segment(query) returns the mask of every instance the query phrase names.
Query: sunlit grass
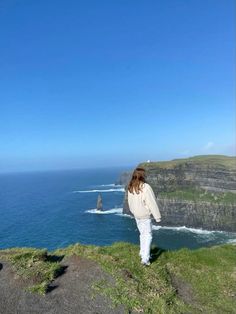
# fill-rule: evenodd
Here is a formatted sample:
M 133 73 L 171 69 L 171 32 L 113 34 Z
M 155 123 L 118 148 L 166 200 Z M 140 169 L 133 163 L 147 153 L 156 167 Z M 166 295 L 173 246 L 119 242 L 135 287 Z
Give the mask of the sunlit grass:
M 139 255 L 139 245 L 123 242 L 117 242 L 109 246 L 82 245 L 78 243 L 49 253 L 43 250 L 25 248 L 4 250 L 0 251 L 0 257 L 10 262 L 18 275 L 32 280 L 28 288 L 32 292 L 36 292 L 42 294 L 46 293 L 51 282 L 63 271 L 59 261 L 65 256 L 78 255 L 95 261 L 108 273 L 114 278 L 114 284 L 104 280 L 95 280 L 93 284 L 93 294 L 99 293 L 110 297 L 114 305 L 123 304 L 128 311 L 135 310 L 141 313 L 165 314 L 186 313 L 236 313 L 236 246 L 230 244 L 195 250 L 183 249 L 176 251 L 165 251 L 152 244 L 152 264 L 148 267 L 141 265 Z

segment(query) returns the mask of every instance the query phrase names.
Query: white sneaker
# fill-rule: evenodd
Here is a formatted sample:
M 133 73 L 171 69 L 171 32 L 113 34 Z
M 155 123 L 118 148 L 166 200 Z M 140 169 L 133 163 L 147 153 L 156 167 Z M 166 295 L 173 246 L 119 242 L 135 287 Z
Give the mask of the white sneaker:
M 141 264 L 145 266 L 149 266 L 151 264 L 148 260 L 147 262 L 141 261 Z

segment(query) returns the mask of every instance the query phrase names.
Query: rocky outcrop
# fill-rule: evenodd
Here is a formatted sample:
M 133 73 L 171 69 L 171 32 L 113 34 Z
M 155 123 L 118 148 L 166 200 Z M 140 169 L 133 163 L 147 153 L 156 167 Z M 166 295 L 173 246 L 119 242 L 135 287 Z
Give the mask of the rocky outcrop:
M 122 173 L 121 173 L 120 177 L 116 180 L 115 184 L 118 185 L 126 185 L 129 181 L 131 176 L 131 172 L 127 171 L 126 171 Z
M 156 195 L 162 216 L 162 225 L 173 226 L 184 226 L 214 230 L 219 230 L 236 231 L 236 157 L 220 156 L 215 156 L 209 155 L 207 156 L 198 156 L 186 159 L 180 159 L 167 162 L 156 162 L 144 163 L 138 164 L 146 169 L 147 177 L 147 181 L 152 187 Z M 124 202 L 123 213 L 132 215 L 129 210 L 127 199 L 127 192 L 126 190 Z M 125 176 L 121 176 L 120 183 L 127 184 L 131 174 L 126 172 Z

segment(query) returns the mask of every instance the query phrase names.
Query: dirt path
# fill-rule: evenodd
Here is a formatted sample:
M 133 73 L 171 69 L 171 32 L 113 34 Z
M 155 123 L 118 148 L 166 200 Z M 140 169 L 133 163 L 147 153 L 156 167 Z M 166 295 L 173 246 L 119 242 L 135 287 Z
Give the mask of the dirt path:
M 24 291 L 27 286 L 26 282 L 16 276 L 13 272 L 9 264 L 4 262 L 0 263 L 0 314 L 62 314 L 66 313 L 71 314 L 87 314 L 91 313 L 102 314 L 121 314 L 125 313 L 124 307 L 120 306 L 116 308 L 111 308 L 111 302 L 106 296 L 96 295 L 94 299 L 90 297 L 92 291 L 91 286 L 94 281 L 105 279 L 112 283 L 114 282 L 112 277 L 103 271 L 96 262 L 77 256 L 73 256 L 61 262 L 65 267 L 65 273 L 61 276 L 55 279 L 52 286 L 52 290 L 43 296 Z

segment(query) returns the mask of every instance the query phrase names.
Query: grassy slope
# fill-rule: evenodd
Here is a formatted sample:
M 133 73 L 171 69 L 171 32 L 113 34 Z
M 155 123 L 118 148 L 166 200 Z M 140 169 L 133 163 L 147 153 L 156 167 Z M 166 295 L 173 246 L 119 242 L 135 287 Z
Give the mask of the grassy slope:
M 236 158 L 235 156 L 213 155 L 198 155 L 200 156 L 196 156 L 187 158 L 176 159 L 169 161 L 149 162 L 144 162 L 139 164 L 139 166 L 141 166 L 151 168 L 156 168 L 154 167 L 163 168 L 167 168 L 167 169 L 176 167 L 176 166 L 188 163 L 198 164 L 202 166 L 202 167 L 207 166 L 217 166 L 233 170 L 236 170 Z
M 45 251 L 33 249 L 13 249 L 0 251 L 0 257 L 11 261 L 16 272 L 22 276 L 30 277 L 36 274 L 39 281 L 30 290 L 44 293 L 50 283 L 61 271 L 59 262 L 55 258 L 59 260 L 64 256 L 69 256 L 75 254 L 97 261 L 106 271 L 116 278 L 116 287 L 111 287 L 105 282 L 96 282 L 93 290 L 107 295 L 113 300 L 114 304 L 123 303 L 128 309 L 135 309 L 143 313 L 236 313 L 236 245 L 225 245 L 195 250 L 184 249 L 176 251 L 165 251 L 152 246 L 153 261 L 149 267 L 142 266 L 138 257 L 139 246 L 129 243 L 117 242 L 110 246 L 100 246 L 76 244 L 45 255 Z

